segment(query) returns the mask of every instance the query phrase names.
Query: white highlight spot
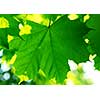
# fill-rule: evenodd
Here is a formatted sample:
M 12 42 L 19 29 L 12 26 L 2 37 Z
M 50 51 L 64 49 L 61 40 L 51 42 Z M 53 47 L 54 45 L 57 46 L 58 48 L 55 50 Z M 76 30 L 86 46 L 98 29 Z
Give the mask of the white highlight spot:
M 5 61 L 2 65 L 1 63 L 1 70 L 4 72 L 9 71 L 10 67 L 8 66 L 6 62 Z
M 84 71 L 84 72 L 89 73 L 94 71 L 95 69 L 94 65 L 94 61 L 92 60 L 93 61 L 88 61 L 84 63 L 80 63 L 80 64 L 82 67 Z
M 9 80 L 10 78 L 10 74 L 9 73 L 5 73 L 3 76 L 3 77 L 5 80 Z
M 77 64 L 72 60 L 68 60 L 68 64 L 69 64 L 71 72 L 72 71 L 77 70 Z
M 3 54 L 3 50 L 0 50 L 0 56 L 4 55 Z

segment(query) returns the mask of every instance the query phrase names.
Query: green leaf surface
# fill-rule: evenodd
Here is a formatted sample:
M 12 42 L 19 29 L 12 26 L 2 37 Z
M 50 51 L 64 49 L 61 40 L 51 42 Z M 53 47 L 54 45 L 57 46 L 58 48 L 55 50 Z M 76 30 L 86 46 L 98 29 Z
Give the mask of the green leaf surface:
M 10 61 L 12 57 L 15 53 L 16 50 L 14 49 L 4 49 L 3 52 L 3 57 L 4 57 L 6 61 Z
M 0 48 L 9 48 L 8 40 L 7 35 L 8 35 L 7 32 L 7 28 L 0 28 Z
M 7 33 L 13 36 L 19 36 L 19 30 L 20 32 L 19 27 L 19 22 L 17 21 L 15 15 L 17 14 L 1 14 L 0 16 L 6 18 L 7 19 L 9 23 L 9 27 L 7 32 L 9 32 Z
M 98 56 L 93 60 L 95 61 L 95 65 L 94 65 L 97 70 L 100 70 L 100 57 Z
M 17 58 L 14 64 L 14 65 L 16 69 L 16 74 L 21 75 L 21 74 L 25 74 L 29 76 L 30 78 L 35 79 L 36 79 L 38 71 L 40 68 L 45 72 L 47 79 L 49 79 L 53 77 L 56 77 L 58 83 L 63 83 L 64 80 L 66 76 L 66 74 L 69 70 L 68 63 L 67 64 L 69 58 L 79 63 L 80 62 L 88 60 L 88 58 L 89 54 L 87 49 L 86 48 L 85 41 L 84 43 L 83 37 L 89 30 L 89 29 L 84 23 L 80 22 L 80 20 L 79 19 L 71 21 L 68 19 L 67 15 L 64 15 L 55 22 L 49 27 L 48 27 L 32 22 L 29 21 L 26 23 L 32 26 L 31 34 L 21 36 L 24 40 L 17 39 L 19 38 L 13 40 L 10 44 L 10 48 L 15 48 L 19 50 L 16 52 L 17 56 Z
M 19 27 L 19 22 L 15 19 L 15 15 L 11 14 L 0 14 L 0 17 L 3 17 L 7 19 L 9 23 L 9 28 L 0 28 L 0 46 L 2 47 L 9 48 L 8 41 L 8 34 L 14 36 L 20 37 L 21 38 L 19 35 L 19 30 L 20 32 Z
M 87 26 L 89 27 L 93 29 L 94 30 L 92 30 L 88 33 L 88 37 L 90 41 L 90 43 L 92 47 L 92 48 L 99 57 L 100 55 L 100 14 L 96 15 L 98 14 L 95 14 L 91 15 L 91 17 L 89 21 L 88 19 Z
M 89 27 L 93 29 L 93 30 L 90 31 L 87 35 L 90 41 L 90 44 L 95 54 L 97 54 L 97 57 L 93 60 L 95 60 L 95 68 L 99 70 L 100 70 L 100 14 L 95 14 L 91 15 L 91 17 L 89 21 L 88 19 L 87 26 Z

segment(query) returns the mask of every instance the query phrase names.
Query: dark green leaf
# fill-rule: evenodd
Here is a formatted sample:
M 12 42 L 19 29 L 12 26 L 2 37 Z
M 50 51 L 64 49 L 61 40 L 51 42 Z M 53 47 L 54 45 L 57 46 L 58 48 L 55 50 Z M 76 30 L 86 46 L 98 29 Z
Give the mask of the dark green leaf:
M 7 35 L 8 37 L 7 30 L 9 29 L 5 28 L 0 28 L 0 45 L 1 47 L 0 48 L 4 47 L 5 48 L 9 48 L 8 39 Z
M 17 36 L 21 38 L 19 35 L 19 30 L 20 32 L 19 27 L 19 22 L 13 17 L 16 15 L 8 14 L 0 14 L 0 17 L 3 17 L 7 19 L 9 23 L 9 28 L 0 28 L 0 46 L 3 47 L 9 48 L 8 43 L 8 34 L 12 35 L 13 36 Z
M 19 27 L 19 22 L 15 19 L 15 15 L 13 14 L 4 14 L 6 15 L 1 15 L 9 21 L 9 25 L 8 34 L 12 35 L 13 36 L 19 36 L 19 30 L 20 32 Z
M 93 30 L 90 31 L 88 35 L 87 35 L 90 41 L 90 44 L 95 54 L 97 54 L 97 57 L 93 60 L 95 60 L 95 68 L 99 70 L 100 70 L 100 14 L 95 14 L 91 15 L 90 21 L 89 19 L 87 23 L 88 27 L 89 27 L 93 29 Z
M 93 49 L 98 56 L 100 56 L 100 42 L 99 44 L 100 40 L 100 14 L 96 15 L 98 14 L 95 14 L 91 15 L 91 17 L 89 21 L 87 23 L 88 27 L 93 28 L 91 29 L 94 29 L 89 32 L 88 37 L 90 41 L 90 43 Z
M 100 70 L 100 57 L 98 56 L 93 60 L 95 61 L 95 65 L 94 65 L 96 69 Z
M 6 61 L 9 61 L 15 53 L 16 50 L 14 49 L 4 49 L 3 53 L 3 57 L 5 57 Z

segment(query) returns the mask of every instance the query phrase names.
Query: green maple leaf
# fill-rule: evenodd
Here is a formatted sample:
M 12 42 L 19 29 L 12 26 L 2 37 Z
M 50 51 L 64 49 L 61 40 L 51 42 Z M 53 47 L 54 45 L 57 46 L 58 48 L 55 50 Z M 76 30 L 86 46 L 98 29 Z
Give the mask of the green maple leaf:
M 70 21 L 67 16 L 68 15 L 64 15 L 55 22 L 50 26 L 44 26 L 33 22 L 27 21 L 27 25 L 28 24 L 32 26 L 31 34 L 22 36 L 24 40 L 24 41 L 18 38 L 14 39 L 10 44 L 10 49 L 17 49 L 18 51 L 16 52 L 17 58 L 14 64 L 14 65 L 16 69 L 16 74 L 18 75 L 25 74 L 27 75 L 34 80 L 37 76 L 38 70 L 41 68 L 45 73 L 47 78 L 49 79 L 53 77 L 56 77 L 58 83 L 63 83 L 64 80 L 66 76 L 66 74 L 69 70 L 68 61 L 68 59 L 71 59 L 79 63 L 80 62 L 88 60 L 88 58 L 89 54 L 87 49 L 86 48 L 85 41 L 84 43 L 83 37 L 89 30 L 89 28 L 83 23 L 78 19 L 76 20 Z

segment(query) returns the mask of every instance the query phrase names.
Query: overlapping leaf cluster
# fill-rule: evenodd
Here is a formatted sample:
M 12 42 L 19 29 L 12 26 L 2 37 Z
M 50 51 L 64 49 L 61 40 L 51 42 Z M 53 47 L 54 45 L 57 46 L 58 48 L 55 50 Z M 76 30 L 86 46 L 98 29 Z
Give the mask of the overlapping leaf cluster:
M 90 53 L 95 53 L 97 54 L 96 63 L 96 68 L 100 69 L 99 66 L 100 46 L 99 42 L 100 34 L 100 19 L 100 15 L 91 15 L 91 18 L 86 22 L 81 21 L 83 20 L 84 15 L 79 15 L 79 18 L 75 20 L 69 20 L 68 15 L 56 14 L 47 14 L 41 15 L 42 17 L 42 21 L 37 17 L 37 22 L 31 18 L 31 20 L 28 20 L 28 18 L 25 18 L 29 15 L 14 15 L 8 14 L 6 15 L 0 15 L 0 17 L 1 17 L 5 18 L 8 22 L 8 27 L 0 28 L 0 48 L 4 50 L 4 55 L 6 58 L 6 60 L 10 60 L 16 53 L 16 59 L 13 65 L 16 69 L 16 73 L 14 74 L 21 75 L 27 75 L 30 79 L 37 80 L 38 73 L 40 69 L 45 73 L 45 77 L 47 80 L 51 79 L 55 77 L 57 81 L 57 83 L 63 83 L 67 73 L 70 70 L 68 64 L 68 59 L 72 59 L 78 63 L 85 61 L 87 61 L 90 54 Z M 20 24 L 23 26 L 28 25 L 31 27 L 30 31 L 28 34 L 24 32 L 25 33 L 20 36 L 20 27 L 19 29 Z M 8 40 L 8 35 L 13 36 L 13 41 L 12 39 L 9 43 Z M 86 38 L 90 39 L 89 40 L 89 44 L 87 45 L 84 40 Z M 93 52 L 92 52 L 88 49 L 88 45 L 90 45 L 93 50 Z

